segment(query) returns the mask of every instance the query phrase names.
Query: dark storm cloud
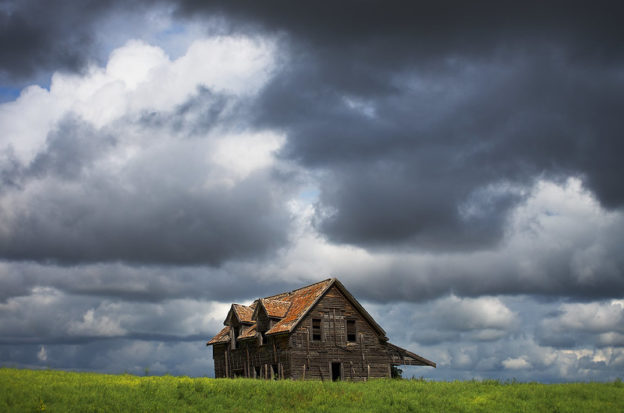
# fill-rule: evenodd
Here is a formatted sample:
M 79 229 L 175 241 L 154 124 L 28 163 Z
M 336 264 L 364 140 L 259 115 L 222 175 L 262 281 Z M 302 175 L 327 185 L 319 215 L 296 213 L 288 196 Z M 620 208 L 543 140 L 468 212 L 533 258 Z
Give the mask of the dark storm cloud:
M 48 1 L 44 6 L 38 1 L 24 0 L 26 1 L 3 1 L 0 5 L 0 79 L 14 81 L 22 81 L 46 71 L 63 70 L 78 71 L 91 59 L 98 57 L 94 45 L 94 23 L 109 12 L 114 1 L 86 1 L 82 2 Z
M 564 296 L 583 301 L 605 298 L 619 298 L 624 287 L 624 265 L 619 244 L 611 248 L 599 242 L 588 246 L 573 246 L 562 250 L 550 249 L 546 243 L 536 240 L 536 248 L 529 251 L 510 250 L 500 252 L 497 257 L 490 253 L 461 255 L 435 255 L 423 262 L 398 259 L 387 266 L 367 268 L 359 268 L 357 272 L 345 269 L 343 273 L 356 280 L 353 290 L 356 295 L 376 302 L 387 303 L 393 300 L 413 302 L 425 301 L 451 293 L 464 297 L 478 297 L 482 295 L 504 295 L 527 294 L 552 299 Z M 583 255 L 591 253 L 592 249 L 604 249 L 599 263 L 590 258 L 583 262 Z M 589 276 L 583 277 L 584 266 L 588 269 Z M 543 251 L 536 250 L 543 245 Z
M 622 15 L 619 5 L 605 2 L 590 5 L 580 2 L 521 4 L 509 2 L 420 4 L 362 2 L 318 3 L 304 5 L 276 2 L 268 5 L 251 2 L 214 3 L 181 1 L 180 15 L 221 14 L 233 20 L 232 27 L 245 31 L 259 30 L 283 34 L 290 40 L 290 57 L 258 103 L 257 122 L 287 131 L 289 139 L 282 155 L 328 173 L 320 185 L 321 194 L 316 226 L 333 241 L 370 246 L 414 245 L 427 249 L 473 249 L 491 245 L 500 239 L 508 210 L 520 199 L 516 194 L 499 193 L 493 198 L 487 195 L 488 187 L 509 182 L 527 188 L 537 177 L 554 179 L 579 175 L 605 206 L 613 209 L 624 203 L 624 191 L 618 181 L 623 172 L 617 154 L 623 150 L 619 132 L 624 126 L 616 108 L 624 105 L 623 56 L 618 41 L 624 34 L 616 16 Z M 462 206 L 476 200 L 474 215 L 462 214 Z
M 286 130 L 289 139 L 282 155 L 328 173 L 320 183 L 321 194 L 316 227 L 333 241 L 369 246 L 413 245 L 427 249 L 470 249 L 488 247 L 500 239 L 508 210 L 520 199 L 516 194 L 487 195 L 487 188 L 504 182 L 527 186 L 537 177 L 580 176 L 606 207 L 617 208 L 624 202 L 624 191 L 619 183 L 622 121 L 616 109 L 624 104 L 624 85 L 621 76 L 623 52 L 617 40 L 624 36 L 618 17 L 623 14 L 617 3 L 554 2 L 533 4 L 508 2 L 453 2 L 407 5 L 403 2 L 318 2 L 302 5 L 279 1 L 260 4 L 246 1 L 230 2 L 163 1 L 154 3 L 142 2 L 133 8 L 172 4 L 180 18 L 222 17 L 231 32 L 276 34 L 284 38 L 288 57 L 252 113 L 257 124 Z M 4 39 L 24 38 L 22 47 L 1 49 L 14 54 L 0 60 L 19 69 L 4 69 L 9 73 L 28 73 L 36 62 L 43 67 L 77 69 L 95 52 L 90 37 L 102 15 L 118 10 L 113 2 L 49 8 L 63 18 L 49 18 L 35 2 L 8 4 L 4 8 Z M 465 214 L 462 208 L 476 199 L 475 214 Z M 72 51 L 66 59 L 59 49 Z
M 118 186 L 99 181 L 93 182 L 98 188 L 87 190 L 88 194 L 61 191 L 42 195 L 46 198 L 42 204 L 26 206 L 15 214 L 10 224 L 11 231 L 5 234 L 0 242 L 0 253 L 4 259 L 46 261 L 69 263 L 118 260 L 141 263 L 191 264 L 202 263 L 217 265 L 228 259 L 244 258 L 268 252 L 285 241 L 286 218 L 279 214 L 275 200 L 263 190 L 267 184 L 268 177 L 260 175 L 248 179 L 232 189 L 195 194 L 156 185 L 149 188 L 138 188 L 130 193 L 120 192 Z M 253 209 L 254 217 L 250 216 L 249 207 Z
M 269 269 L 259 268 L 259 264 L 252 261 L 247 263 L 227 263 L 218 268 L 213 268 L 202 266 L 147 266 L 112 263 L 85 264 L 74 266 L 58 266 L 28 262 L 13 262 L 3 264 L 0 268 L 0 303 L 5 303 L 9 298 L 29 295 L 34 287 L 47 287 L 72 295 L 133 302 L 149 302 L 156 303 L 168 300 L 179 299 L 216 300 L 244 304 L 254 299 L 301 287 L 301 283 L 275 278 L 276 274 Z M 282 278 L 287 274 L 281 274 Z

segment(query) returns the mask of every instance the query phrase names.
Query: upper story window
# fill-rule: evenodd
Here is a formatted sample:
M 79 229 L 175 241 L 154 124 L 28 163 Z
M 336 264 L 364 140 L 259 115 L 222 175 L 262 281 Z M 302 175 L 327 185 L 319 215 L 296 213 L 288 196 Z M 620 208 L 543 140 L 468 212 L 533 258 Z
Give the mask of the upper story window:
M 356 320 L 347 320 L 346 331 L 347 329 L 347 342 L 356 342 Z
M 312 319 L 312 341 L 321 341 L 322 338 L 321 333 L 321 319 Z

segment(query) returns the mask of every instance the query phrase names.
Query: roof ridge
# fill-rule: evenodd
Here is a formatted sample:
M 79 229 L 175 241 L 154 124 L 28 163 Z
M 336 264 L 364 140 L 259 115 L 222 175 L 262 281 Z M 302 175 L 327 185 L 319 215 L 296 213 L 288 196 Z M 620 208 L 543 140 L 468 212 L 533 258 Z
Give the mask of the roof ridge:
M 273 296 L 264 297 L 264 299 L 271 299 L 269 298 L 274 297 L 293 294 L 294 292 L 307 288 L 311 287 L 318 284 L 325 283 L 329 281 L 336 280 L 336 278 L 328 278 L 302 287 L 289 291 L 272 295 Z
M 287 304 L 291 304 L 291 302 L 289 301 L 280 300 L 268 298 L 262 298 L 261 300 L 265 301 L 269 301 L 282 303 Z

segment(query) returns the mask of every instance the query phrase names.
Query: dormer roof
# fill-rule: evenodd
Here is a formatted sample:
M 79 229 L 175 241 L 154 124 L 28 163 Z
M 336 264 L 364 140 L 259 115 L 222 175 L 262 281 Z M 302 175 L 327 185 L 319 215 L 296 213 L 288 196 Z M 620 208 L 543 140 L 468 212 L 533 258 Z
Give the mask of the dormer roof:
M 232 304 L 229 312 L 224 321 L 224 325 L 232 325 L 232 317 L 235 317 L 237 322 L 240 324 L 252 324 L 256 322 L 253 319 L 254 310 L 254 306 L 247 306 L 239 304 Z
M 258 305 L 254 313 L 254 320 L 257 315 L 256 313 L 261 306 L 263 307 L 268 317 L 280 319 L 284 317 L 287 313 L 291 305 L 291 302 L 285 301 L 266 298 L 261 299 L 257 300 Z

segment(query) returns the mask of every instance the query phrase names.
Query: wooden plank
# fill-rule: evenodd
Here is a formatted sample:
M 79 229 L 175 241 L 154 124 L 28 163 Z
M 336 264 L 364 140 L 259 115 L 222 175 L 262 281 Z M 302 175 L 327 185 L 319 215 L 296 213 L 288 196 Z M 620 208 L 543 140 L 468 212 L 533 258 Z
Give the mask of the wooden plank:
M 247 344 L 246 347 L 246 354 L 247 358 L 246 369 L 246 377 L 249 378 L 250 376 L 250 371 L 249 373 L 250 366 L 250 362 L 249 349 Z
M 228 352 L 226 349 L 225 356 L 225 376 L 226 378 L 229 377 L 228 370 Z

